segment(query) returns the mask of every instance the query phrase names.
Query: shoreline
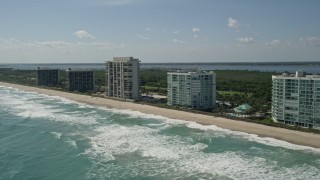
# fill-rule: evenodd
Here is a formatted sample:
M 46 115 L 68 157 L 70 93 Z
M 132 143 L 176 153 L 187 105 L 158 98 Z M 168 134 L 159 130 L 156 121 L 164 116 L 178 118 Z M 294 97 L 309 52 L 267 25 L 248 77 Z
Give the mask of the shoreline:
M 175 110 L 157 107 L 148 105 L 129 102 L 120 101 L 98 97 L 94 97 L 87 95 L 76 94 L 72 93 L 41 88 L 8 83 L 0 82 L 0 86 L 3 86 L 15 88 L 26 91 L 49 95 L 52 96 L 57 96 L 83 103 L 95 106 L 99 106 L 109 108 L 122 109 L 142 112 L 142 113 L 162 116 L 167 118 L 195 122 L 204 125 L 214 125 L 224 129 L 258 135 L 260 137 L 268 137 L 289 142 L 289 143 L 307 146 L 309 146 L 320 149 L 320 135 L 311 133 L 296 131 L 282 128 L 274 127 L 253 123 L 233 120 L 225 118 L 193 113 L 189 112 Z

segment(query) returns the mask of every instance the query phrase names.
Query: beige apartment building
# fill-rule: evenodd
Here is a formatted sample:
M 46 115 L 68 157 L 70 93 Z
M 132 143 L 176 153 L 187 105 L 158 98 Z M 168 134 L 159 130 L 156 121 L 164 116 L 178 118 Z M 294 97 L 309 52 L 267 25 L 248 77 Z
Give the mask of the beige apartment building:
M 112 61 L 107 61 L 105 65 L 105 78 L 106 90 L 105 88 L 106 97 L 124 100 L 136 100 L 140 99 L 139 70 L 139 60 L 132 57 L 114 57 Z

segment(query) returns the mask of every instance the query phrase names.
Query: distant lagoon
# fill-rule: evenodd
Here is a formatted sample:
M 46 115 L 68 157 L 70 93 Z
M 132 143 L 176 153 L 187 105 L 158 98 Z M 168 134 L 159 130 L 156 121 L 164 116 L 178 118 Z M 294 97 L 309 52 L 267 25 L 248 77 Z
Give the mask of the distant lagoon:
M 286 71 L 292 73 L 298 70 L 304 71 L 308 73 L 316 74 L 320 74 L 320 62 L 313 62 L 305 63 L 299 62 L 301 63 L 141 63 L 141 68 L 144 69 L 160 68 L 163 69 L 188 69 L 211 70 L 245 70 L 252 71 L 273 72 L 277 72 L 277 73 Z M 10 68 L 24 70 L 33 70 L 38 67 L 43 68 L 57 68 L 63 70 L 70 68 L 73 69 L 95 69 L 100 70 L 104 69 L 104 63 L 70 63 L 66 64 L 0 64 L 0 68 Z

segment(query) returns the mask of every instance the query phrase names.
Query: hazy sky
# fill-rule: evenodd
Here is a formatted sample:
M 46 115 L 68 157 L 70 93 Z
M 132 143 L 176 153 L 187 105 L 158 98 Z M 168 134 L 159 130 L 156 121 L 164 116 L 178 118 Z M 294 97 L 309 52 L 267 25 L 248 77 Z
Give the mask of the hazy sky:
M 282 61 L 320 61 L 320 0 L 0 0 L 0 63 L 32 63 L 103 62 L 110 59 L 114 56 L 132 56 L 138 58 L 143 62 L 241 62 Z

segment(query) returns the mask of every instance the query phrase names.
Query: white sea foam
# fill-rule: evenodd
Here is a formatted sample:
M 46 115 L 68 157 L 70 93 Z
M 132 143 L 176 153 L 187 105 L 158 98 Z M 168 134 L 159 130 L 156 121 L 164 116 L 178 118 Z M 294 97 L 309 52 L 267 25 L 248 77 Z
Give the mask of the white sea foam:
M 101 107 L 99 108 L 105 110 L 118 114 L 124 114 L 129 116 L 133 118 L 137 118 L 152 119 L 163 120 L 167 120 L 168 118 L 162 116 L 151 114 L 147 114 L 137 111 L 130 110 L 124 109 L 113 109 Z
M 149 119 L 159 120 L 160 121 L 169 124 L 173 125 L 177 125 L 181 124 L 181 125 L 189 123 L 188 121 L 176 119 L 172 119 L 162 116 L 158 115 L 150 114 L 143 113 L 139 111 L 135 111 L 126 109 L 117 109 L 111 108 L 99 107 L 99 109 L 101 109 L 117 114 L 123 114 L 128 116 L 132 118 Z
M 178 138 L 173 139 L 170 137 L 162 136 L 157 134 L 159 130 L 154 129 L 146 127 L 136 126 L 131 127 L 127 127 L 119 125 L 108 125 L 110 126 L 100 127 L 96 129 L 97 135 L 89 138 L 91 141 L 92 148 L 87 150 L 86 153 L 100 158 L 105 158 L 106 161 L 115 159 L 113 158 L 109 159 L 115 155 L 121 155 L 134 152 L 141 153 L 142 156 L 155 158 L 163 160 L 167 160 L 178 159 L 186 155 L 187 151 L 183 150 L 200 149 L 204 149 L 207 145 L 199 143 L 197 144 L 177 147 L 177 149 L 170 148 L 172 144 L 177 143 L 184 143 Z
M 89 112 L 83 113 L 86 115 L 96 114 L 98 112 L 94 110 Z
M 53 135 L 54 135 L 55 138 L 60 140 L 62 135 L 62 133 L 56 132 L 49 132 Z
M 248 139 L 249 141 L 253 141 L 271 146 L 277 147 L 281 147 L 294 150 L 306 150 L 311 152 L 320 153 L 320 149 L 315 148 L 306 146 L 293 144 L 288 142 L 267 137 L 259 137 L 259 136 L 255 134 L 251 134 L 243 132 L 235 131 L 230 130 L 221 128 L 214 125 L 202 125 L 198 123 L 194 122 L 190 122 L 181 120 L 165 118 L 166 117 L 155 115 L 149 114 L 145 114 L 137 111 L 125 110 L 111 109 L 112 113 L 116 113 L 128 115 L 131 117 L 135 118 L 154 119 L 159 120 L 172 125 L 183 124 L 190 128 L 198 129 L 206 131 L 211 131 L 220 132 L 219 135 L 222 136 L 228 135 L 231 136 L 239 136 L 237 137 Z M 72 122 L 72 118 L 68 117 L 64 117 L 62 121 L 67 121 Z M 88 119 L 85 120 L 81 122 L 88 122 Z M 42 112 L 37 112 L 40 113 Z
M 320 153 L 320 149 L 307 146 L 293 144 L 288 142 L 267 137 L 259 137 L 259 136 L 255 134 L 251 134 L 243 132 L 238 131 L 234 131 L 227 129 L 221 128 L 214 125 L 203 125 L 195 122 L 183 121 L 185 120 L 172 119 L 157 115 L 147 114 L 141 112 L 128 110 L 110 109 L 108 110 L 111 111 L 115 113 L 125 114 L 131 117 L 137 118 L 152 119 L 156 119 L 172 125 L 177 124 L 183 124 L 190 128 L 203 130 L 206 131 L 211 131 L 220 132 L 220 136 L 230 135 L 233 136 L 239 136 L 237 137 L 248 139 L 249 141 L 253 141 L 271 146 L 277 147 L 281 147 L 294 150 L 305 150 L 317 153 Z
M 134 118 L 153 119 L 159 120 L 166 123 L 171 124 L 185 124 L 188 128 L 200 129 L 206 131 L 213 131 L 220 132 L 220 136 L 230 135 L 248 139 L 249 141 L 253 141 L 271 146 L 280 147 L 296 150 L 305 150 L 320 153 L 320 149 L 309 147 L 307 146 L 297 145 L 284 141 L 266 137 L 259 137 L 258 135 L 252 134 L 220 128 L 214 125 L 202 125 L 194 122 L 190 122 L 182 120 L 174 119 L 170 119 L 159 115 L 147 114 L 137 111 L 118 109 L 111 109 L 103 107 L 98 107 L 98 109 L 102 109 L 113 113 L 120 114 L 124 114 Z M 74 123 L 95 124 L 97 117 L 91 116 L 91 114 L 94 114 L 94 111 L 84 113 L 85 117 L 80 112 L 78 116 L 69 116 L 68 114 L 73 112 L 69 112 L 61 115 L 56 114 L 62 110 L 56 109 L 52 109 L 52 105 L 46 108 L 40 105 L 33 103 L 23 102 L 29 100 L 27 99 L 22 100 L 12 98 L 8 101 L 10 105 L 16 105 L 16 109 L 23 110 L 17 114 L 24 117 L 48 117 L 52 120 L 69 122 Z M 80 108 L 95 108 L 92 106 L 88 105 L 74 101 L 61 97 L 54 96 L 40 95 L 46 98 L 51 98 L 57 99 L 59 103 L 72 104 L 78 104 Z M 4 87 L 4 89 L 9 89 L 18 93 L 24 92 L 17 89 Z M 33 96 L 40 96 L 36 93 L 26 92 L 24 93 Z M 77 114 L 76 112 L 73 114 Z
M 204 151 L 208 145 L 201 143 L 195 143 L 179 136 L 169 136 L 159 133 L 160 130 L 150 128 L 143 126 L 124 126 L 114 124 L 97 128 L 95 135 L 89 137 L 92 148 L 87 149 L 85 154 L 95 159 L 96 162 L 115 160 L 119 157 L 126 156 L 126 154 L 137 153 L 144 158 L 140 160 L 126 162 L 121 166 L 114 166 L 110 165 L 103 167 L 106 169 L 99 169 L 99 173 L 106 174 L 110 172 L 114 173 L 119 172 L 119 174 L 124 171 L 124 167 L 136 172 L 131 173 L 136 174 L 146 173 L 145 176 L 166 174 L 173 177 L 185 178 L 194 175 L 198 178 L 202 178 L 216 176 L 226 176 L 237 179 L 285 179 L 289 177 L 300 179 L 316 179 L 320 178 L 319 169 L 315 167 L 305 164 L 301 166 L 284 167 L 280 165 L 275 161 L 256 156 L 251 156 L 241 152 L 226 151 L 221 153 L 205 153 Z M 111 174 L 105 178 L 111 177 Z M 276 152 L 268 152 L 271 153 L 278 153 Z
M 220 132 L 222 136 L 225 135 L 233 135 L 248 139 L 249 141 L 253 141 L 271 146 L 281 147 L 296 150 L 306 150 L 314 152 L 320 152 L 320 149 L 310 147 L 306 146 L 297 145 L 280 140 L 272 138 L 264 137 L 259 137 L 254 134 L 250 134 L 242 132 L 225 129 L 212 125 L 202 125 L 194 122 L 190 122 L 176 119 L 170 119 L 159 115 L 147 114 L 137 111 L 117 109 L 109 109 L 100 107 L 99 109 L 103 109 L 115 113 L 120 114 L 124 114 L 134 118 L 155 119 L 163 121 L 170 124 L 184 124 L 190 128 L 200 129 L 206 131 L 210 130 Z M 44 107 L 41 105 L 34 103 L 28 103 L 28 99 L 23 100 L 16 98 L 11 98 L 5 102 L 7 102 L 11 105 L 15 105 L 13 106 L 20 111 L 17 114 L 24 117 L 48 117 L 52 120 L 79 123 L 84 123 L 89 124 L 96 123 L 95 119 L 98 117 L 89 116 L 96 113 L 96 111 L 87 112 L 79 116 L 70 116 L 67 114 L 56 114 L 62 109 L 52 109 L 52 107 Z M 40 95 L 45 98 L 49 98 L 59 99 L 58 103 L 71 104 L 78 104 L 80 108 L 93 108 L 92 106 L 81 103 L 63 98 L 44 95 Z M 5 87 L 6 91 L 8 89 L 17 93 L 21 93 L 21 91 L 13 88 L 9 88 Z M 26 92 L 30 97 L 39 96 L 39 94 Z M 87 117 L 83 117 L 83 115 L 87 115 Z
M 56 139 L 60 140 L 64 140 L 62 141 L 68 144 L 68 145 L 74 148 L 77 148 L 77 144 L 76 141 L 73 140 L 68 137 L 63 137 L 63 139 L 62 138 L 62 136 L 63 134 L 59 132 L 50 132 Z
M 52 97 L 44 95 L 40 95 L 27 92 L 18 91 L 12 93 L 5 96 L 1 96 L 1 100 L 6 103 L 0 106 L 6 106 L 10 108 L 10 112 L 15 115 L 25 118 L 46 118 L 46 119 L 60 122 L 64 122 L 72 124 L 96 124 L 97 122 L 96 120 L 100 118 L 100 114 L 96 114 L 92 111 L 87 113 L 82 113 L 84 112 L 80 111 L 75 110 L 73 114 L 64 113 L 65 109 L 64 107 L 59 107 L 55 102 L 54 104 L 50 101 L 54 100 L 60 102 L 62 102 Z M 85 105 L 80 105 L 83 106 Z
M 71 100 L 63 97 L 57 96 L 48 95 L 36 92 L 26 91 L 16 88 L 4 86 L 0 86 L 1 87 L 4 89 L 1 89 L 9 92 L 11 96 L 15 96 L 20 98 L 21 99 L 30 99 L 30 97 L 32 98 L 41 97 L 47 100 L 57 100 L 59 101 L 54 103 L 61 104 L 77 104 L 81 106 L 82 108 L 85 107 L 92 107 L 92 106 L 77 102 L 78 101 Z M 23 93 L 23 96 L 21 96 L 21 93 Z
M 238 136 L 242 138 L 248 139 L 250 141 L 259 142 L 257 143 L 265 144 L 270 146 L 279 147 L 295 150 L 305 150 L 317 153 L 320 153 L 320 149 L 307 146 L 293 144 L 285 141 L 279 140 L 273 138 L 267 137 L 259 137 L 259 136 L 255 134 L 251 134 L 243 132 L 235 131 L 230 130 L 221 128 L 214 125 L 203 125 L 193 122 L 191 122 L 186 125 L 190 128 L 193 128 L 205 130 L 212 130 L 217 132 L 217 131 L 227 135 Z
M 100 168 L 94 169 L 89 173 L 100 173 L 104 179 L 111 179 L 111 173 L 124 173 L 123 168 L 127 168 L 133 175 L 141 174 L 148 175 L 157 175 L 170 174 L 174 178 L 208 178 L 226 176 L 237 179 L 286 179 L 290 178 L 301 179 L 320 179 L 319 168 L 306 164 L 299 165 L 288 167 L 278 165 L 276 161 L 255 156 L 249 156 L 242 152 L 225 151 L 220 153 L 204 153 L 207 145 L 203 143 L 198 143 L 180 136 L 171 136 L 160 133 L 161 129 L 143 126 L 124 126 L 116 124 L 103 124 L 93 132 L 82 132 L 82 135 L 89 139 L 91 147 L 86 150 L 85 154 L 93 158 L 96 163 L 114 160 L 120 156 L 124 156 L 131 153 L 137 153 L 142 157 L 135 161 L 130 161 L 122 166 L 109 164 Z M 93 112 L 89 114 L 77 113 L 70 115 L 63 113 L 57 113 L 60 108 L 38 103 L 40 101 L 32 100 L 32 97 L 22 98 L 12 96 L 10 97 L 1 97 L 1 100 L 5 99 L 12 105 L 13 113 L 17 114 L 21 111 L 27 111 L 20 116 L 37 117 L 47 117 L 51 120 L 82 124 L 81 121 L 92 118 L 89 124 L 95 124 L 99 115 Z M 189 128 L 198 129 L 208 132 L 212 131 L 221 135 L 230 136 L 237 138 L 243 138 L 253 141 L 269 145 L 301 150 L 310 150 L 310 147 L 305 147 L 292 144 L 270 138 L 262 138 L 255 135 L 223 129 L 213 125 L 209 126 L 201 125 L 196 123 L 179 120 L 174 120 L 159 116 L 151 115 L 129 110 L 107 110 L 114 113 L 125 114 L 135 118 L 156 119 L 162 122 L 166 128 L 178 125 L 184 125 Z M 77 147 L 76 141 L 65 139 L 70 146 Z M 56 138 L 61 139 L 62 135 L 57 132 L 51 132 Z M 313 152 L 319 149 L 311 148 Z
M 63 142 L 65 142 L 70 146 L 74 148 L 78 148 L 77 145 L 76 141 L 73 140 L 69 138 L 68 138 Z

